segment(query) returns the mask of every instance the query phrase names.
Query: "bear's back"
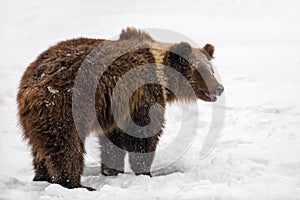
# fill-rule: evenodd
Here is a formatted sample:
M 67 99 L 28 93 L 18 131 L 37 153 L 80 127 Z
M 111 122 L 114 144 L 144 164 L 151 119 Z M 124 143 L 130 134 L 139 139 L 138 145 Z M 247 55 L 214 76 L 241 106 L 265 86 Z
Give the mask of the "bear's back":
M 114 41 L 95 39 L 79 38 L 58 43 L 40 54 L 36 60 L 26 70 L 22 78 L 17 99 L 21 124 L 25 123 L 27 117 L 31 121 L 35 120 L 39 121 L 44 118 L 50 118 L 54 120 L 53 118 L 68 118 L 69 124 L 73 124 L 72 109 L 72 96 L 74 93 L 74 84 L 77 77 L 79 68 L 85 63 L 95 63 L 101 67 L 98 62 L 102 57 L 102 49 L 109 55 L 122 55 L 108 65 L 100 80 L 98 72 L 90 73 L 92 77 L 86 78 L 89 80 L 94 79 L 99 81 L 95 95 L 96 101 L 92 98 L 84 93 L 80 95 L 79 107 L 87 109 L 94 102 L 97 115 L 98 120 L 103 128 L 108 130 L 115 126 L 111 110 L 112 93 L 118 81 L 124 78 L 124 75 L 136 67 L 155 63 L 155 59 L 149 46 L 147 41 L 144 43 L 139 40 Z M 144 85 L 145 81 L 137 74 L 133 74 L 128 78 L 123 88 L 128 90 L 128 87 L 132 87 L 137 84 L 141 86 L 132 95 L 130 99 L 130 113 L 134 112 L 140 116 L 148 113 L 148 110 L 155 102 L 165 106 L 165 99 L 162 86 L 160 84 L 158 68 L 151 68 L 151 70 L 144 68 L 148 80 L 158 83 L 158 85 L 152 84 Z M 89 111 L 81 116 L 81 121 L 93 127 L 94 118 Z M 126 94 L 121 93 L 118 98 L 116 107 L 120 108 L 124 107 L 118 102 L 124 102 Z M 88 71 L 96 70 L 99 68 L 88 65 Z M 88 81 L 86 88 L 90 88 L 93 83 Z M 119 115 L 124 115 L 121 108 Z M 120 54 L 120 52 L 124 52 L 128 50 L 128 53 Z M 136 124 L 145 125 L 145 123 L 141 122 Z M 144 47 L 140 49 L 134 49 L 137 47 Z
M 23 76 L 21 82 L 21 87 L 40 87 L 44 86 L 49 83 L 52 85 L 56 85 L 60 87 L 71 84 L 72 85 L 77 72 L 82 63 L 86 57 L 97 45 L 103 41 L 98 39 L 79 38 L 61 42 L 53 46 L 41 53 L 35 61 L 28 67 Z

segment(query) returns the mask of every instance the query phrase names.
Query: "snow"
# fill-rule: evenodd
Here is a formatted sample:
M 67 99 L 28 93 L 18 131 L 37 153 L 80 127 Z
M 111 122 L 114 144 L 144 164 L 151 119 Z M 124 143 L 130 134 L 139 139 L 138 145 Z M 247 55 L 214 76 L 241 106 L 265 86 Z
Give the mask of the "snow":
M 295 0 L 239 0 L 201 1 L 176 1 L 172 0 L 143 2 L 135 0 L 121 1 L 91 0 L 83 2 L 78 0 L 26 1 L 16 1 L 2 0 L 0 10 L 0 49 L 1 53 L 0 68 L 0 159 L 0 200 L 37 199 L 45 200 L 50 199 L 173 199 L 266 199 L 279 200 L 284 199 L 293 200 L 300 199 L 300 93 L 299 89 L 300 41 L 300 29 L 298 25 L 300 2 Z M 169 105 L 166 114 L 167 121 L 165 133 L 160 143 L 159 149 L 165 149 L 175 138 L 179 127 L 184 126 L 187 134 L 193 132 L 189 127 L 195 123 L 200 123 L 192 143 L 183 155 L 178 155 L 175 162 L 166 166 L 164 160 L 176 154 L 176 148 L 155 159 L 153 168 L 157 168 L 152 178 L 145 176 L 134 176 L 126 162 L 127 173 L 114 177 L 105 177 L 99 174 L 99 155 L 96 138 L 91 136 L 87 141 L 86 167 L 82 180 L 82 184 L 96 188 L 96 192 L 90 192 L 84 189 L 69 190 L 58 185 L 41 182 L 32 182 L 33 174 L 30 149 L 22 138 L 21 131 L 17 121 L 16 97 L 19 81 L 25 69 L 37 56 L 42 51 L 61 40 L 82 36 L 102 38 L 111 38 L 127 26 L 133 26 L 141 28 L 161 28 L 176 31 L 191 38 L 202 46 L 209 42 L 216 46 L 216 58 L 214 62 L 224 85 L 226 98 L 224 123 L 220 137 L 212 152 L 205 156 L 200 156 L 202 146 L 211 123 L 212 105 L 200 101 L 196 103 Z M 195 109 L 198 105 L 201 112 L 199 118 L 195 117 Z M 182 117 L 182 110 L 190 112 L 188 117 Z
M 58 94 L 59 92 L 59 90 L 54 89 L 50 86 L 47 87 L 47 88 L 50 93 L 53 94 Z

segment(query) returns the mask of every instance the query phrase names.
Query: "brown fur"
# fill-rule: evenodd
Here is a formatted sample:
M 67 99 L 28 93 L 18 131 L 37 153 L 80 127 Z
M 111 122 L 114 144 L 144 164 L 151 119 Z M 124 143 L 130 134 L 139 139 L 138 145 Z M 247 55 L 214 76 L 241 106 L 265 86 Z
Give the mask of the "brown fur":
M 155 109 L 155 116 L 156 130 L 149 129 L 146 133 L 128 126 L 127 132 L 135 132 L 145 136 L 151 132 L 155 133 L 152 137 L 138 138 L 127 134 L 118 127 L 111 112 L 111 101 L 113 90 L 118 81 L 130 70 L 140 65 L 152 63 L 163 64 L 171 67 L 181 73 L 191 84 L 196 93 L 197 97 L 206 101 L 212 101 L 203 94 L 203 90 L 209 92 L 219 84 L 213 76 L 208 76 L 209 72 L 200 62 L 198 67 L 191 66 L 185 58 L 197 59 L 207 57 L 203 53 L 203 49 L 194 49 L 188 43 L 170 44 L 158 43 L 147 34 L 132 27 L 122 31 L 119 41 L 109 41 L 81 38 L 61 42 L 40 54 L 36 61 L 30 64 L 22 77 L 17 98 L 20 123 L 23 129 L 24 137 L 28 140 L 32 150 L 35 181 L 46 181 L 60 184 L 68 188 L 84 187 L 80 185 L 80 177 L 83 171 L 84 163 L 84 137 L 80 137 L 78 132 L 83 132 L 86 136 L 96 128 L 95 124 L 99 123 L 105 135 L 98 130 L 101 148 L 101 158 L 102 162 L 101 171 L 103 175 L 114 175 L 124 172 L 124 160 L 125 152 L 118 150 L 117 146 L 129 152 L 129 160 L 132 170 L 138 174 L 149 174 L 157 143 L 162 132 L 164 120 L 164 109 Z M 181 80 L 176 78 L 171 80 L 164 75 L 164 70 L 158 65 L 154 72 L 155 76 L 147 77 L 162 84 L 161 85 L 153 84 L 144 85 L 134 92 L 129 103 L 130 114 L 134 123 L 142 127 L 150 124 L 149 109 L 153 104 L 158 103 L 164 108 L 167 102 L 186 100 L 190 101 L 197 100 L 190 94 L 185 92 L 180 84 Z M 97 46 L 103 44 L 101 48 L 105 49 L 108 53 L 113 55 L 125 49 L 129 51 L 111 63 L 97 84 L 97 88 L 95 96 L 95 106 L 91 105 L 93 101 L 87 97 L 83 96 L 78 106 L 85 108 L 92 106 L 96 109 L 97 120 L 90 115 L 88 109 L 79 114 L 79 130 L 75 125 L 72 110 L 72 97 L 75 78 L 81 65 L 87 57 Z M 175 96 L 173 92 L 163 85 L 174 84 L 179 85 L 176 89 L 179 95 Z M 128 120 L 122 118 L 122 106 L 117 106 L 119 116 L 125 124 Z M 90 68 L 90 74 L 97 79 L 97 72 Z M 115 168 L 106 165 L 110 160 L 114 160 Z M 149 153 L 147 158 L 139 156 L 135 153 Z M 143 83 L 136 75 L 131 81 Z M 136 46 L 142 44 L 144 48 L 132 51 Z M 171 52 L 158 48 L 161 46 L 167 46 Z M 213 54 L 211 47 L 206 50 L 212 58 Z M 201 68 L 206 78 L 196 70 L 197 67 Z M 97 53 L 91 58 L 91 62 L 97 61 Z M 92 79 L 88 84 L 93 84 Z
M 207 56 L 209 60 L 212 58 L 213 58 L 214 52 L 214 46 L 210 44 L 206 44 L 203 48 L 203 51 L 202 52 Z

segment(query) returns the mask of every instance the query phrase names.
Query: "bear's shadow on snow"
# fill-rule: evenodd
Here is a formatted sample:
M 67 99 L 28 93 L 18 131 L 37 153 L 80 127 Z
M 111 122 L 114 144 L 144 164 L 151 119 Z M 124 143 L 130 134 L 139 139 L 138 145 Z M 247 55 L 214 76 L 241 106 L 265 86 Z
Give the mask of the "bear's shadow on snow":
M 152 177 L 163 176 L 164 176 L 177 173 L 184 173 L 183 169 L 174 165 L 170 165 L 170 166 L 157 170 L 151 171 Z M 100 166 L 86 166 L 83 173 L 83 176 L 99 176 L 100 174 Z M 131 172 L 125 172 L 125 174 L 132 174 L 134 177 L 135 175 L 134 173 L 130 171 Z

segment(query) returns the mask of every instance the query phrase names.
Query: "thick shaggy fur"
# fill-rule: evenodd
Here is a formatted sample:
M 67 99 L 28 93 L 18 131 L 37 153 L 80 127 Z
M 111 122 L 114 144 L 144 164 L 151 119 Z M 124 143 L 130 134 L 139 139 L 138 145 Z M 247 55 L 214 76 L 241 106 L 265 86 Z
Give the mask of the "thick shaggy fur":
M 219 83 L 203 64 L 196 61 L 200 58 L 210 60 L 213 56 L 214 49 L 212 45 L 207 45 L 202 49 L 192 48 L 188 43 L 166 44 L 157 42 L 144 32 L 131 28 L 122 31 L 119 41 L 105 41 L 102 46 L 109 54 L 115 54 L 123 49 L 130 49 L 142 44 L 145 48 L 132 51 L 123 55 L 110 64 L 100 80 L 98 80 L 94 107 L 96 111 L 97 119 L 93 118 L 88 111 L 79 114 L 80 131 L 75 125 L 72 109 L 72 99 L 74 82 L 82 63 L 93 50 L 105 40 L 80 38 L 61 42 L 40 54 L 36 61 L 30 64 L 22 77 L 17 98 L 20 123 L 23 129 L 24 137 L 28 140 L 32 150 L 35 181 L 46 181 L 60 184 L 65 187 L 70 188 L 83 187 L 80 183 L 80 179 L 84 166 L 84 138 L 92 131 L 98 132 L 101 148 L 101 173 L 105 175 L 114 175 L 124 172 L 124 160 L 125 152 L 119 150 L 116 146 L 128 152 L 131 169 L 138 174 L 144 174 L 151 175 L 150 170 L 157 144 L 162 131 L 164 120 L 164 108 L 167 102 L 178 101 L 192 101 L 198 98 L 208 101 L 213 101 L 203 92 L 212 92 Z M 130 98 L 129 105 L 129 112 L 134 123 L 142 127 L 150 124 L 149 109 L 154 104 L 160 104 L 160 108 L 155 110 L 155 120 L 157 130 L 152 130 L 155 134 L 150 137 L 137 138 L 127 134 L 118 127 L 111 112 L 111 103 L 113 90 L 118 81 L 129 71 L 135 67 L 155 62 L 157 66 L 150 79 L 162 84 L 147 84 L 137 89 Z M 191 84 L 196 94 L 197 98 L 183 90 L 179 79 L 166 77 L 163 70 L 158 64 L 169 66 L 181 73 Z M 93 101 L 87 97 L 83 97 L 78 106 L 88 107 Z M 177 96 L 163 85 L 176 84 Z M 136 129 L 129 129 L 125 132 L 131 131 L 145 136 L 149 134 Z M 191 65 L 184 57 L 194 60 L 199 66 Z M 97 130 L 95 123 L 99 123 L 104 133 Z M 137 77 L 132 77 L 134 82 L 144 82 Z M 115 168 L 105 165 L 111 161 L 115 164 Z M 146 158 L 135 153 L 149 153 Z M 197 67 L 202 69 L 205 76 L 197 71 Z M 118 111 L 121 116 L 123 111 L 120 106 Z M 165 50 L 158 47 L 167 47 L 170 51 Z M 97 56 L 90 58 L 96 60 Z M 91 68 L 91 74 L 95 73 Z M 121 119 L 126 123 L 126 119 Z M 78 134 L 79 130 L 82 134 Z

